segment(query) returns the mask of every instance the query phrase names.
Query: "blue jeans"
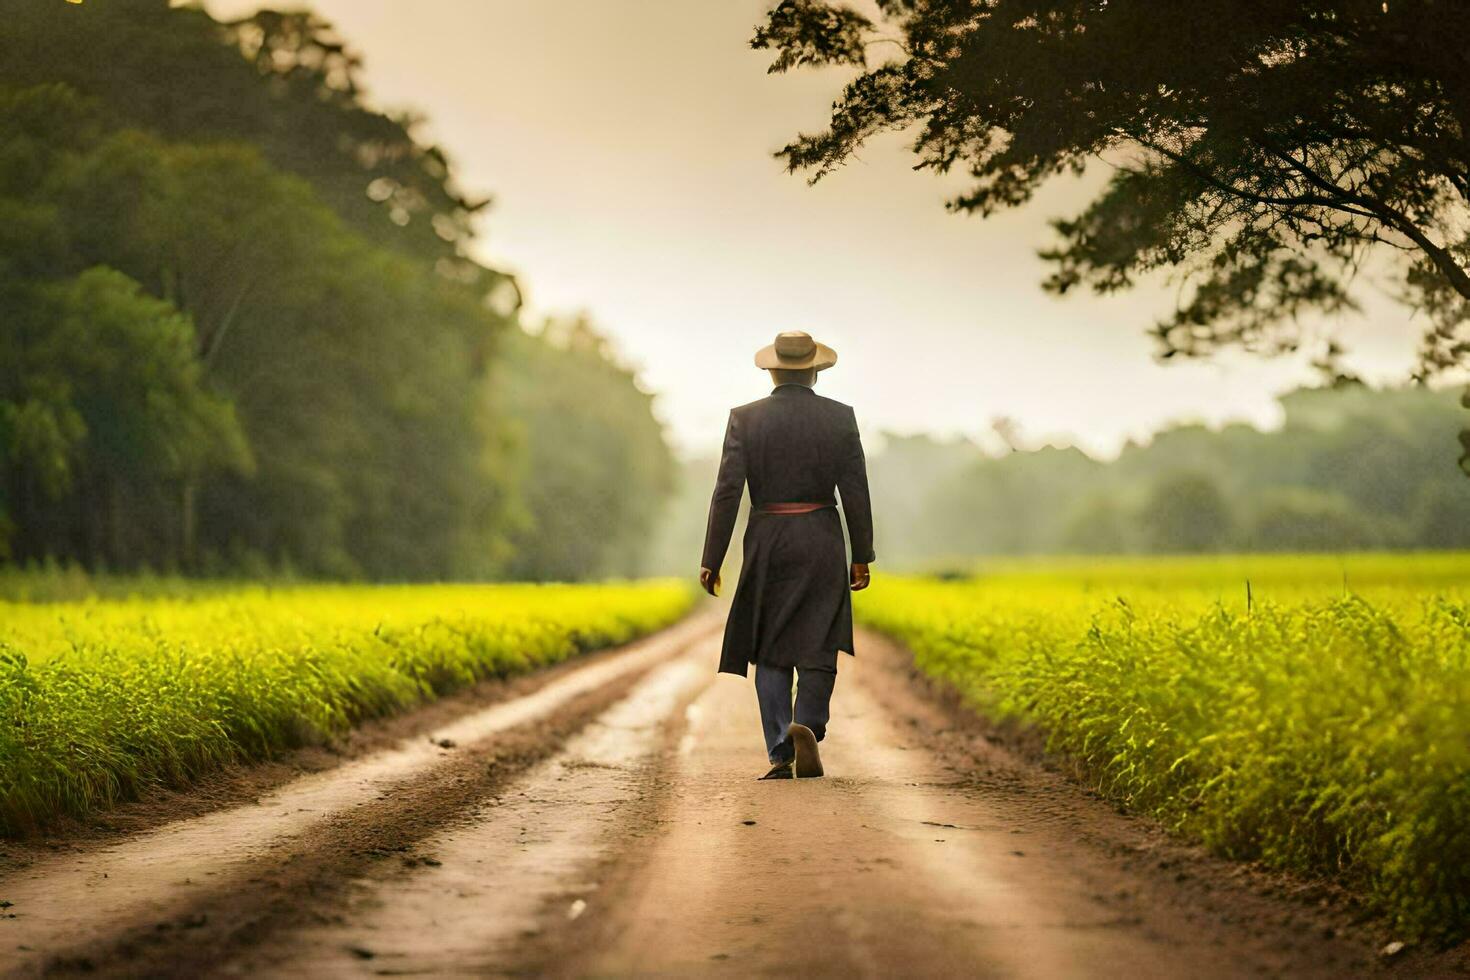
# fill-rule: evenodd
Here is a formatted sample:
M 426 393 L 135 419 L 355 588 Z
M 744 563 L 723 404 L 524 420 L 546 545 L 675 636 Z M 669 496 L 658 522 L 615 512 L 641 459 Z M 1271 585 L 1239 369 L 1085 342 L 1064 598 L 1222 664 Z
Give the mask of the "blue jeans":
M 796 753 L 787 736 L 787 728 L 793 720 L 793 680 L 795 675 L 796 684 L 794 721 L 812 730 L 818 742 L 823 739 L 829 716 L 829 705 L 836 678 L 835 670 L 770 666 L 757 663 L 755 673 L 755 684 L 763 729 L 770 762 L 774 764 L 791 761 Z

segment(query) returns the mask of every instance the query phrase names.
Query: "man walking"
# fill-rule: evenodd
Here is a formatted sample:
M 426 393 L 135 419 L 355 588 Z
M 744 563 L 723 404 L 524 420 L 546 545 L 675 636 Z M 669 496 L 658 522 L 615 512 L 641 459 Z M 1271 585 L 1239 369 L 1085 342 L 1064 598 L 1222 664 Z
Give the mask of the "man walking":
M 851 592 L 868 586 L 873 533 L 865 461 L 853 408 L 813 392 L 818 372 L 835 365 L 837 354 L 802 331 L 783 332 L 755 355 L 755 366 L 769 371 L 776 386 L 768 397 L 731 410 L 709 516 L 699 581 L 706 591 L 715 595 L 743 489 L 748 483 L 752 505 L 743 542 L 743 565 L 726 625 L 719 671 L 747 676 L 747 664 L 755 664 L 755 682 L 770 769 L 762 779 L 809 778 L 823 775 L 817 743 L 824 739 L 839 650 L 853 653 Z M 840 495 L 852 552 L 849 566 L 834 491 Z

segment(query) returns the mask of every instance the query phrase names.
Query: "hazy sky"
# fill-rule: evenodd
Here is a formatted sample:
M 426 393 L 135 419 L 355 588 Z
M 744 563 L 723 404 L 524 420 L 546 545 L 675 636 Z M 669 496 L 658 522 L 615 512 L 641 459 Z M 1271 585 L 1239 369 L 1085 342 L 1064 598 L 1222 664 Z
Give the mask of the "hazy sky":
M 752 366 L 752 353 L 781 329 L 805 329 L 838 349 L 841 362 L 823 375 L 818 390 L 855 405 L 865 430 L 982 435 L 994 416 L 1009 415 L 1035 440 L 1060 435 L 1104 453 L 1175 418 L 1275 420 L 1273 396 L 1307 375 L 1303 365 L 1235 357 L 1208 364 L 1159 366 L 1142 331 L 1168 306 L 1171 286 L 1119 298 L 1049 297 L 1038 286 L 1046 271 L 1034 251 L 1048 242 L 1047 218 L 1074 212 L 1090 189 L 1074 181 L 1054 185 L 1032 206 L 985 221 L 948 214 L 941 204 L 956 184 L 913 172 L 901 138 L 887 139 L 814 188 L 784 172 L 770 154 L 798 131 L 820 127 L 844 76 L 838 72 L 765 75 L 767 56 L 746 43 L 768 0 L 315 0 L 314 4 L 365 56 L 369 95 L 378 106 L 416 109 L 431 118 L 426 134 L 449 149 L 464 187 L 496 199 L 482 225 L 481 258 L 519 274 L 533 314 L 587 310 L 639 369 L 680 449 L 715 451 L 729 407 L 764 394 L 769 382 Z M 1405 371 L 1416 333 L 1403 309 L 1375 300 L 1368 315 L 1343 325 L 1361 371 L 1377 378 Z M 222 16 L 261 6 L 259 0 L 211 0 L 208 8 Z

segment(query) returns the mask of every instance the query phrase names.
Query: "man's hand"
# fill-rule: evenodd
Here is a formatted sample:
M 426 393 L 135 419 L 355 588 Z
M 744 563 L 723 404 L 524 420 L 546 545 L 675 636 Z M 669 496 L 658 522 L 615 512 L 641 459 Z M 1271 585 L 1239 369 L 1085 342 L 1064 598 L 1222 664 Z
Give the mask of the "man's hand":
M 870 575 L 868 563 L 852 563 L 850 571 L 850 587 L 853 592 L 862 591 L 870 585 Z
M 715 597 L 718 593 L 718 589 L 721 583 L 720 576 L 709 568 L 701 567 L 699 575 L 699 580 L 701 587 L 710 595 Z

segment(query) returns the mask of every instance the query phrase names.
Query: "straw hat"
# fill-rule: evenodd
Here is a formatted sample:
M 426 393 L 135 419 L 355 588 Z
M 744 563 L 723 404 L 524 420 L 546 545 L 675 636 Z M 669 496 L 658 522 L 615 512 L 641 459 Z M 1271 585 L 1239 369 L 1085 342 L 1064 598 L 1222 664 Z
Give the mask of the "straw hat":
M 762 348 L 755 354 L 755 365 L 763 370 L 778 369 L 800 370 L 811 368 L 821 371 L 833 366 L 837 361 L 837 354 L 832 348 L 816 342 L 808 333 L 800 331 L 787 331 L 778 334 L 773 344 Z

